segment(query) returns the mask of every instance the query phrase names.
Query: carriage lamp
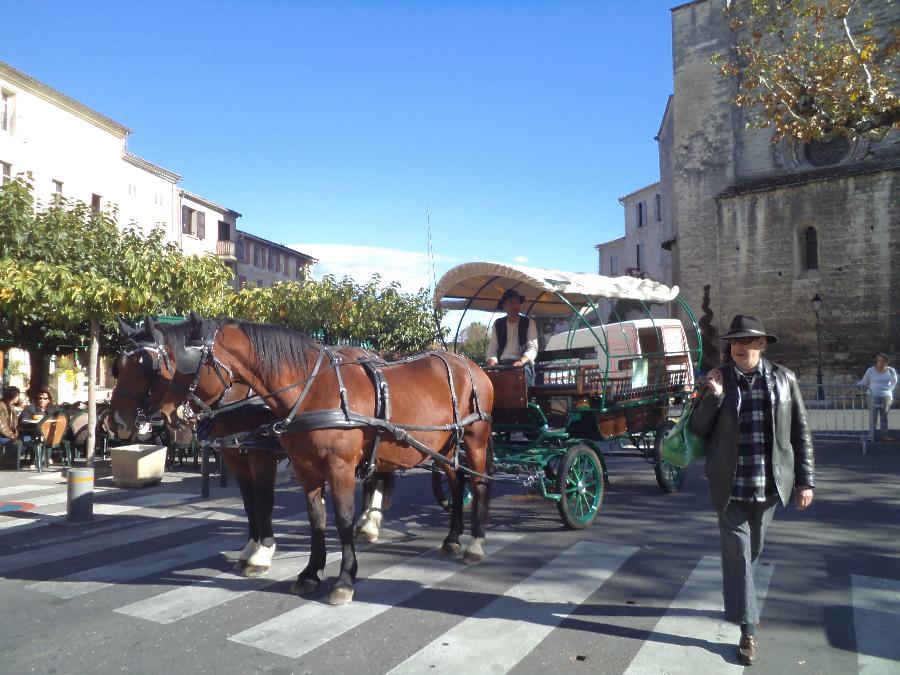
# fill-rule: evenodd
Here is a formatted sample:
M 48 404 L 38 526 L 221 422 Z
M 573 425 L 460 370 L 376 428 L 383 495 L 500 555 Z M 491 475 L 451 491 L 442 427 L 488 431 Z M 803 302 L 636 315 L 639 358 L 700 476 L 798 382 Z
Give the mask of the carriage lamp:
M 823 306 L 823 301 L 819 293 L 816 293 L 811 300 L 811 305 L 815 314 L 816 324 L 817 360 L 817 370 L 816 374 L 817 390 L 817 400 L 824 400 L 824 392 L 822 371 L 821 348 L 820 317 L 820 312 Z

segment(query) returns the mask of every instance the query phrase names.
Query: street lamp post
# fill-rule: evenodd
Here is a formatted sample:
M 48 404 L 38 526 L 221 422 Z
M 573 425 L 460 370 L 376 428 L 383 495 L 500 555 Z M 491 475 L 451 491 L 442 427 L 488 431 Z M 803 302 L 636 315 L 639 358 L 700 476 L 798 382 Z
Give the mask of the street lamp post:
M 820 312 L 823 305 L 823 301 L 819 293 L 816 293 L 811 302 L 812 308 L 815 314 L 816 324 L 817 360 L 817 370 L 816 374 L 817 388 L 817 400 L 824 400 L 824 393 L 822 369 L 821 348 L 820 317 Z

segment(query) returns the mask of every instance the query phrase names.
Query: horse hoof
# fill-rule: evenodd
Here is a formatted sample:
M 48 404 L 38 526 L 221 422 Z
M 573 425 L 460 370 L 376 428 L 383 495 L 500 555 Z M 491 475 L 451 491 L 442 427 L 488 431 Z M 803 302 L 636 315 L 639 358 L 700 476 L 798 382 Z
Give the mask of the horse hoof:
M 244 571 L 247 565 L 247 560 L 238 560 L 235 564 L 232 571 L 234 575 L 244 576 Z
M 328 599 L 328 604 L 335 606 L 347 604 L 353 600 L 354 590 L 352 587 L 339 587 L 333 589 Z
M 478 539 L 473 539 L 466 551 L 464 557 L 464 561 L 468 564 L 472 564 L 480 562 L 484 558 L 483 543 L 483 539 L 477 538 Z
M 269 566 L 247 564 L 244 569 L 242 573 L 243 576 L 248 578 L 259 577 L 266 575 L 269 572 L 270 568 Z
M 355 541 L 359 543 L 373 543 L 377 542 L 378 538 L 378 532 L 373 533 L 369 531 L 360 530 L 355 533 Z
M 461 547 L 459 543 L 455 542 L 444 542 L 440 550 L 442 555 L 459 556 L 461 551 Z
M 291 585 L 290 592 L 293 594 L 301 596 L 309 596 L 315 592 L 320 582 L 314 579 L 304 579 L 302 580 L 298 579 Z

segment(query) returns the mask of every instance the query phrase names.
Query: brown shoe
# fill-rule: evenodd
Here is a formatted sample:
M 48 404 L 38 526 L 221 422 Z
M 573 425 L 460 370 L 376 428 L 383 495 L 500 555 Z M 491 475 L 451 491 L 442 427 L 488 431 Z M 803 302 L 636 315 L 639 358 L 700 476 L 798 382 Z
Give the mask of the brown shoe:
M 746 666 L 750 666 L 754 665 L 758 657 L 758 643 L 755 637 L 743 634 L 738 645 L 736 655 L 739 662 Z

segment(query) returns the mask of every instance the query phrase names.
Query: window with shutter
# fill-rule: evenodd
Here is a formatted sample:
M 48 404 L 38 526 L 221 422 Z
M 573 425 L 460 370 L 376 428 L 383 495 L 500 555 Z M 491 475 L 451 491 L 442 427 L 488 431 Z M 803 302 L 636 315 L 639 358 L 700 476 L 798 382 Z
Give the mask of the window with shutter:
M 205 238 L 205 212 L 196 212 L 197 222 L 197 237 L 201 240 Z
M 191 234 L 191 210 L 187 205 L 182 205 L 182 234 Z

